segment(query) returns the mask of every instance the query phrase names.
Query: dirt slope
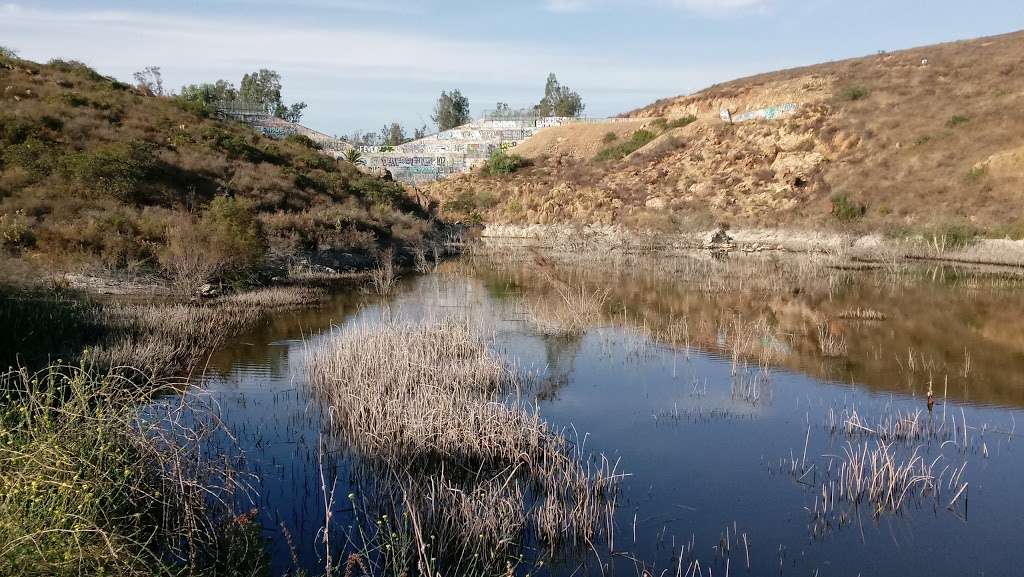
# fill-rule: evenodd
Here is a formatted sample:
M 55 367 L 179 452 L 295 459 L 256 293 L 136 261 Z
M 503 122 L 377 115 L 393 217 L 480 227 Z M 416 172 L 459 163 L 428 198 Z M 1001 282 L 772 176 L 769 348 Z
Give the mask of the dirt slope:
M 646 124 L 639 126 L 614 124 L 567 126 L 543 135 L 545 143 L 524 142 L 519 149 L 534 160 L 533 166 L 499 178 L 467 175 L 433 186 L 432 193 L 455 212 L 470 213 L 492 222 L 525 223 L 573 222 L 618 223 L 641 228 L 670 228 L 723 221 L 738 225 L 826 227 L 897 231 L 956 226 L 995 236 L 1021 236 L 1024 227 L 1024 32 L 938 45 L 771 73 L 720 84 L 694 94 L 663 100 L 625 115 Z M 633 132 L 643 126 L 656 131 L 655 140 L 620 160 L 581 159 L 606 145 L 600 141 L 609 130 Z M 793 103 L 797 111 L 783 118 L 731 123 L 720 118 L 720 111 L 727 108 L 735 118 L 747 111 Z M 697 120 L 685 127 L 662 130 L 650 118 L 679 119 L 692 114 Z
M 520 144 L 513 152 L 530 160 L 536 160 L 542 157 L 565 156 L 582 160 L 593 158 L 604 146 L 603 140 L 608 133 L 615 134 L 617 139 L 626 138 L 635 131 L 647 127 L 650 123 L 648 118 L 634 121 L 603 123 L 563 125 L 542 129 L 534 136 Z

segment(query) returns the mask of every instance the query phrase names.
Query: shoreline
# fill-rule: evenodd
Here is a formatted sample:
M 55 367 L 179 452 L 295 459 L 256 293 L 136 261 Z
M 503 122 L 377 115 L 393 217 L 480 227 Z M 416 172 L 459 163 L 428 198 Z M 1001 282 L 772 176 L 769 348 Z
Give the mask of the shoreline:
M 818 254 L 833 254 L 856 262 L 882 264 L 900 260 L 1024 269 L 1024 240 L 992 239 L 973 239 L 962 246 L 944 246 L 920 236 L 894 239 L 877 233 L 863 235 L 820 231 L 756 228 L 723 231 L 714 229 L 672 233 L 632 231 L 617 225 L 571 225 L 565 224 L 531 225 L 487 224 L 480 233 L 480 242 L 485 249 L 497 250 L 510 248 L 539 249 L 556 253 L 600 253 L 595 256 L 647 252 L 671 256 L 707 250 L 723 253 L 759 253 L 764 252 Z M 728 237 L 717 236 L 724 232 Z

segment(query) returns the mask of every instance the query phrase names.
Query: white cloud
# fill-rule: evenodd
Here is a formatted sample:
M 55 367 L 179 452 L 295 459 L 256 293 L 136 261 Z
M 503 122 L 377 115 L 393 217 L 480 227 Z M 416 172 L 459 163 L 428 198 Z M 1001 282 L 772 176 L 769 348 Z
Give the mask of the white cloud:
M 575 13 L 585 11 L 592 7 L 593 3 L 591 0 L 546 0 L 545 5 L 545 9 L 551 12 L 562 13 Z
M 671 5 L 697 13 L 707 15 L 726 15 L 744 12 L 760 11 L 768 6 L 770 0 L 669 0 Z
M 646 0 L 647 4 L 653 6 L 662 5 L 676 8 L 700 15 L 711 16 L 724 16 L 763 10 L 768 6 L 770 0 Z M 545 0 L 544 8 L 550 12 L 563 13 L 577 13 L 604 7 L 618 6 L 628 8 L 633 8 L 637 7 L 637 2 L 623 2 L 619 0 Z

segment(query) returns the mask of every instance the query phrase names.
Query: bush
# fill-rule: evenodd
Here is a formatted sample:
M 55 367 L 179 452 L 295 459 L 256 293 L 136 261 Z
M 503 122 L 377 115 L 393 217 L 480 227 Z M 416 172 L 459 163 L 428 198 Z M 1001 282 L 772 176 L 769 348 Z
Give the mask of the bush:
M 975 184 L 981 181 L 988 173 L 988 167 L 984 165 L 980 165 L 971 168 L 965 177 L 968 183 Z
M 841 93 L 841 99 L 848 101 L 857 101 L 862 100 L 868 97 L 870 93 L 868 89 L 862 86 L 852 86 L 844 89 Z
M 107 195 L 122 201 L 137 200 L 139 187 L 144 183 L 156 164 L 152 146 L 145 142 L 132 141 L 99 146 L 94 149 L 73 154 L 64 158 L 63 170 L 68 179 L 82 191 L 97 195 Z
M 51 145 L 34 137 L 30 137 L 23 142 L 9 146 L 3 151 L 2 159 L 5 166 L 18 166 L 34 177 L 41 178 L 49 174 L 53 169 L 55 162 L 55 152 Z
M 502 150 L 498 150 L 491 155 L 484 167 L 484 173 L 490 175 L 502 175 L 514 172 L 527 164 L 526 160 L 519 155 L 509 154 Z
M 831 214 L 839 220 L 845 222 L 850 222 L 858 219 L 862 217 L 866 214 L 866 206 L 850 200 L 845 194 L 839 194 L 831 197 L 832 207 Z
M 322 146 L 307 136 L 302 134 L 290 134 L 285 139 L 286 142 L 292 143 L 314 150 L 318 151 L 322 149 Z
M 930 228 L 925 231 L 924 236 L 927 241 L 934 246 L 940 247 L 944 250 L 955 250 L 964 248 L 972 244 L 976 239 L 978 235 L 978 230 L 971 226 L 963 224 L 942 224 Z
M 656 138 L 656 134 L 649 130 L 641 129 L 634 132 L 629 140 L 603 149 L 594 157 L 596 161 L 618 160 L 623 158 L 641 148 L 652 141 Z
M 221 257 L 223 274 L 233 275 L 244 272 L 256 265 L 263 257 L 265 245 L 260 224 L 247 202 L 230 197 L 217 197 L 212 201 L 201 219 L 201 225 L 209 237 L 209 243 L 205 248 L 212 253 Z
M 969 117 L 964 116 L 960 115 L 953 115 L 946 123 L 947 128 L 954 128 L 970 121 Z
M 47 63 L 50 67 L 58 71 L 78 76 L 88 80 L 97 81 L 102 81 L 107 79 L 87 65 L 79 61 L 71 60 L 52 59 Z
M 17 211 L 12 215 L 5 213 L 0 215 L 0 248 L 9 249 L 17 249 L 30 247 L 34 244 L 35 238 L 31 228 L 31 223 L 30 219 L 26 217 L 23 211 Z
M 672 129 L 684 127 L 697 121 L 697 116 L 690 114 L 671 121 L 666 125 L 666 129 Z
M 615 132 L 609 131 L 602 138 L 602 142 L 605 144 L 609 144 L 617 140 L 619 136 Z

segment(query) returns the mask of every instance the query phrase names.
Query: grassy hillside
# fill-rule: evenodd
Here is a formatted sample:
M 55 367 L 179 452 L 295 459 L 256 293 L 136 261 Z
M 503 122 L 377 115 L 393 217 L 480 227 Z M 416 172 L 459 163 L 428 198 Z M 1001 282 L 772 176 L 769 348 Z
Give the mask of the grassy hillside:
M 220 121 L 176 98 L 149 96 L 77 62 L 53 61 L 45 65 L 0 55 L 0 253 L 11 277 L 12 263 L 29 263 L 39 269 L 82 269 L 162 275 L 185 286 L 213 279 L 243 279 L 271 263 L 328 249 L 371 257 L 386 246 L 419 244 L 431 228 L 426 216 L 399 185 L 360 173 L 355 167 L 320 154 L 311 142 L 300 137 L 280 142 L 264 138 L 241 124 Z
M 714 86 L 691 95 L 666 99 L 625 115 L 644 123 L 623 135 L 621 123 L 544 130 L 520 149 L 532 162 L 530 167 L 505 177 L 464 176 L 435 186 L 434 193 L 455 216 L 514 223 L 576 222 L 621 223 L 640 228 L 677 228 L 723 221 L 733 224 L 847 229 L 903 233 L 944 226 L 992 236 L 1024 237 L 1024 84 L 1024 32 L 908 50 L 760 75 Z M 731 124 L 718 117 L 723 108 L 735 114 L 789 103 L 800 105 L 793 116 Z

